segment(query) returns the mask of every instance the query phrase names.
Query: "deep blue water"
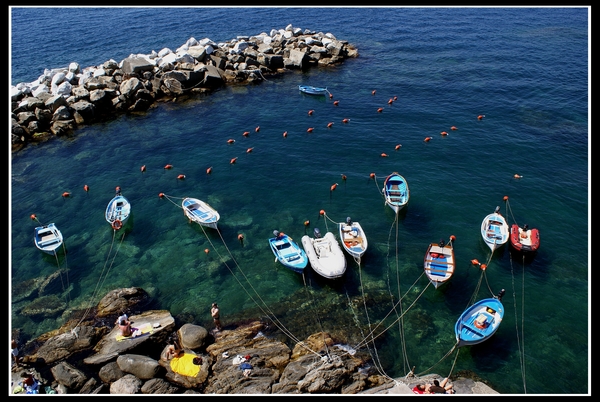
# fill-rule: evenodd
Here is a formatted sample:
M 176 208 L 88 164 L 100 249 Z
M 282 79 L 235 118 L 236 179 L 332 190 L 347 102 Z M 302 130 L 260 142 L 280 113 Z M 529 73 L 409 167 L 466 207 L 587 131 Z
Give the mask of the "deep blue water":
M 260 307 L 300 339 L 322 330 L 337 333 L 368 334 L 379 322 L 375 357 L 381 360 L 381 373 L 398 378 L 414 366 L 415 372 L 445 375 L 471 369 L 502 394 L 586 394 L 590 388 L 589 256 L 590 158 L 589 116 L 590 8 L 231 8 L 11 8 L 11 83 L 35 81 L 46 68 L 64 67 L 74 61 L 85 67 L 165 48 L 176 49 L 191 37 L 221 41 L 292 26 L 330 33 L 357 46 L 360 56 L 334 68 L 289 73 L 254 86 L 226 88 L 192 102 L 161 104 L 144 116 L 121 116 L 110 122 L 80 129 L 72 136 L 25 148 L 10 157 L 10 282 L 12 286 L 67 268 L 65 287 L 52 295 L 67 303 L 65 314 L 40 321 L 19 313 L 30 300 L 11 303 L 11 325 L 29 339 L 60 326 L 74 309 L 87 308 L 115 287 L 141 286 L 173 314 L 212 329 L 210 303 L 218 300 L 224 321 L 246 318 Z M 339 281 L 326 281 L 307 269 L 303 277 L 275 263 L 266 241 L 277 228 L 297 240 L 317 226 L 323 233 L 348 216 L 362 223 L 370 244 L 360 266 L 349 257 L 347 274 Z M 494 337 L 479 345 L 454 350 L 454 324 L 471 299 L 490 297 L 504 288 L 505 319 Z M 509 221 L 541 229 L 541 248 L 532 259 L 525 260 L 510 251 L 508 243 L 491 256 L 479 233 L 481 220 L 498 205 Z M 445 287 L 433 289 L 422 274 L 423 255 L 429 243 L 455 235 L 456 273 Z M 221 213 L 218 233 L 189 224 L 176 203 L 185 195 L 205 199 Z M 55 222 L 65 237 L 68 258 L 45 256 L 33 246 L 34 213 L 42 223 Z M 410 203 L 397 219 L 379 194 L 385 176 L 396 170 L 407 179 L 411 193 Z M 134 210 L 125 237 L 116 237 L 102 215 L 118 185 Z M 323 99 L 298 94 L 297 84 L 327 86 L 335 97 Z M 402 294 L 403 332 L 398 325 L 397 295 Z M 484 274 L 470 262 L 474 259 L 489 263 Z M 292 321 L 301 310 L 314 320 Z M 354 302 L 363 294 L 378 303 Z

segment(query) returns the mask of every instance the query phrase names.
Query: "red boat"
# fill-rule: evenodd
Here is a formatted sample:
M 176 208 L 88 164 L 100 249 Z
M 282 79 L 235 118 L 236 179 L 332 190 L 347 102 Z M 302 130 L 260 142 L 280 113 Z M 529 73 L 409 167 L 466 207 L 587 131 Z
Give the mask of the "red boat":
M 534 228 L 530 230 L 526 223 L 522 228 L 516 224 L 512 224 L 510 234 L 510 238 L 511 244 L 516 250 L 526 252 L 532 252 L 536 251 L 539 247 L 540 243 L 540 235 L 538 229 Z

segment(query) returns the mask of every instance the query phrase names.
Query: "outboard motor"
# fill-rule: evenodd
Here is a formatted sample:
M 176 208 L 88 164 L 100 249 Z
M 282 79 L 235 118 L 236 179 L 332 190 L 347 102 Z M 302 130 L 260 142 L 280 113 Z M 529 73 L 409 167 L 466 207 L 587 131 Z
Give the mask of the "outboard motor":
M 347 225 L 351 226 L 352 224 L 352 222 L 351 217 L 347 217 L 346 220 Z
M 500 206 L 497 206 L 494 212 L 495 213 L 499 213 L 500 209 Z
M 524 224 L 523 229 L 523 231 L 528 231 L 528 225 L 526 224 Z
M 321 233 L 319 229 L 320 228 L 315 227 L 314 230 L 314 235 L 315 239 L 321 238 Z
M 498 294 L 496 297 L 497 299 L 501 301 L 501 300 L 505 293 L 505 289 L 502 289 Z
M 276 238 L 279 237 L 280 233 L 278 230 L 274 230 L 273 233 L 273 234 Z

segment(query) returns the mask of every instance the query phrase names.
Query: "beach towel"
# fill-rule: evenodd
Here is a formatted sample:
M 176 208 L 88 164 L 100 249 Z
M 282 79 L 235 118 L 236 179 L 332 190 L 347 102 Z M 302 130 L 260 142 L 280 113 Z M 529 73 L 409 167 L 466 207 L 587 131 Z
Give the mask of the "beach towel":
M 200 366 L 193 363 L 193 359 L 198 356 L 192 353 L 185 353 L 180 357 L 175 357 L 171 360 L 170 365 L 171 369 L 175 372 L 179 374 L 187 376 L 194 377 L 198 374 L 200 370 Z

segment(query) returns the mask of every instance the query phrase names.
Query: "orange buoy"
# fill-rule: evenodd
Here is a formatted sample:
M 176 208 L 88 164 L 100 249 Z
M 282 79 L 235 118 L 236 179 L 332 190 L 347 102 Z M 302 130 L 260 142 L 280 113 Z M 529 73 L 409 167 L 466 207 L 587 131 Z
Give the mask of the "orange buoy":
M 452 130 L 457 130 L 457 127 L 456 126 L 452 126 L 451 129 Z
M 347 178 L 348 177 L 344 174 L 341 174 L 342 181 L 343 179 L 345 181 Z
M 370 173 L 370 178 L 374 179 L 375 177 L 375 173 Z
M 477 118 L 479 120 L 481 120 L 486 116 L 482 115 L 478 115 Z
M 431 137 L 427 137 L 423 140 L 426 142 L 428 142 L 433 138 Z
M 309 133 L 312 133 L 314 129 L 315 128 L 311 127 L 307 129 L 308 134 Z
M 236 156 L 234 159 L 233 157 L 230 161 L 230 164 L 234 164 L 236 162 L 237 158 Z
M 393 100 L 394 98 L 394 101 L 397 100 L 397 96 L 394 96 Z
M 233 139 L 229 139 L 226 141 L 230 144 L 236 143 L 235 142 L 235 140 Z
M 140 172 L 145 172 L 146 170 L 146 165 L 142 165 L 144 166 L 141 166 L 140 170 L 142 171 Z
M 473 259 L 472 261 L 471 259 L 471 263 L 474 265 L 480 265 L 479 261 L 477 259 Z
M 249 134 L 248 130 L 247 132 L 246 130 L 245 133 L 244 131 L 242 135 L 247 137 Z
M 177 176 L 177 179 L 181 180 L 185 179 L 185 175 L 183 174 L 181 174 Z
M 308 220 L 307 219 L 304 223 L 304 226 L 309 226 L 310 225 L 310 221 Z
M 394 100 L 393 99 L 389 99 L 388 102 L 388 104 L 392 104 Z
M 377 90 L 373 90 L 372 93 L 372 95 L 375 95 L 376 91 Z
M 284 139 L 286 136 L 287 138 L 287 134 L 288 134 L 286 130 L 283 134 Z
M 332 103 L 336 106 L 338 106 L 339 102 L 339 100 L 337 100 Z
M 487 267 L 487 265 L 485 264 L 481 264 L 480 268 L 481 268 L 482 271 L 485 271 Z
M 249 148 L 248 148 L 246 152 L 247 153 L 251 153 L 253 149 L 253 147 Z
M 89 187 L 86 183 L 83 187 L 84 191 L 88 192 L 89 191 Z
M 327 125 L 328 128 L 331 128 L 333 126 L 333 122 L 329 122 Z
M 241 241 L 239 242 L 243 242 L 244 238 L 243 234 L 239 233 L 237 238 L 239 238 L 237 239 Z
M 348 123 L 349 121 L 349 119 L 347 118 L 345 118 L 341 121 L 344 123 Z
M 382 152 L 381 157 L 387 157 L 389 156 L 385 153 L 383 153 Z
M 457 238 L 453 235 L 451 235 L 450 238 L 451 241 L 455 241 L 456 239 Z
M 508 196 L 504 196 L 503 199 L 505 201 L 506 201 L 510 198 Z
M 210 250 L 207 248 L 203 251 L 208 255 Z
M 260 130 L 260 126 L 258 126 L 255 128 L 255 132 L 259 132 Z
M 338 185 L 338 183 L 336 183 L 332 185 L 330 189 L 330 191 L 334 191 Z
M 37 219 L 36 215 L 34 214 L 33 214 L 29 217 L 33 220 Z
M 512 176 L 516 179 L 519 179 L 523 177 L 523 176 L 518 174 L 514 174 L 514 176 Z
M 164 169 L 171 169 L 173 166 L 170 164 L 168 164 L 164 166 Z
M 443 136 L 445 136 L 449 134 L 445 131 L 442 131 L 440 134 Z
M 377 109 L 377 112 L 381 113 L 383 111 L 383 107 L 382 109 L 381 107 Z
M 162 193 L 159 193 L 159 198 L 163 198 L 164 197 L 164 193 L 160 192 Z
M 211 174 L 212 170 L 212 167 L 208 167 L 210 168 L 207 168 L 206 172 L 207 174 Z
M 401 144 L 397 144 L 395 147 L 395 150 L 399 150 L 400 149 L 402 145 Z
M 70 193 L 68 192 L 63 192 L 62 197 L 65 198 L 70 196 Z
M 320 215 L 325 215 L 326 212 L 324 210 L 320 210 Z
M 333 94 L 331 93 L 329 93 L 329 98 L 332 99 L 333 98 Z
M 314 110 L 309 110 L 308 113 L 309 116 L 313 114 Z

